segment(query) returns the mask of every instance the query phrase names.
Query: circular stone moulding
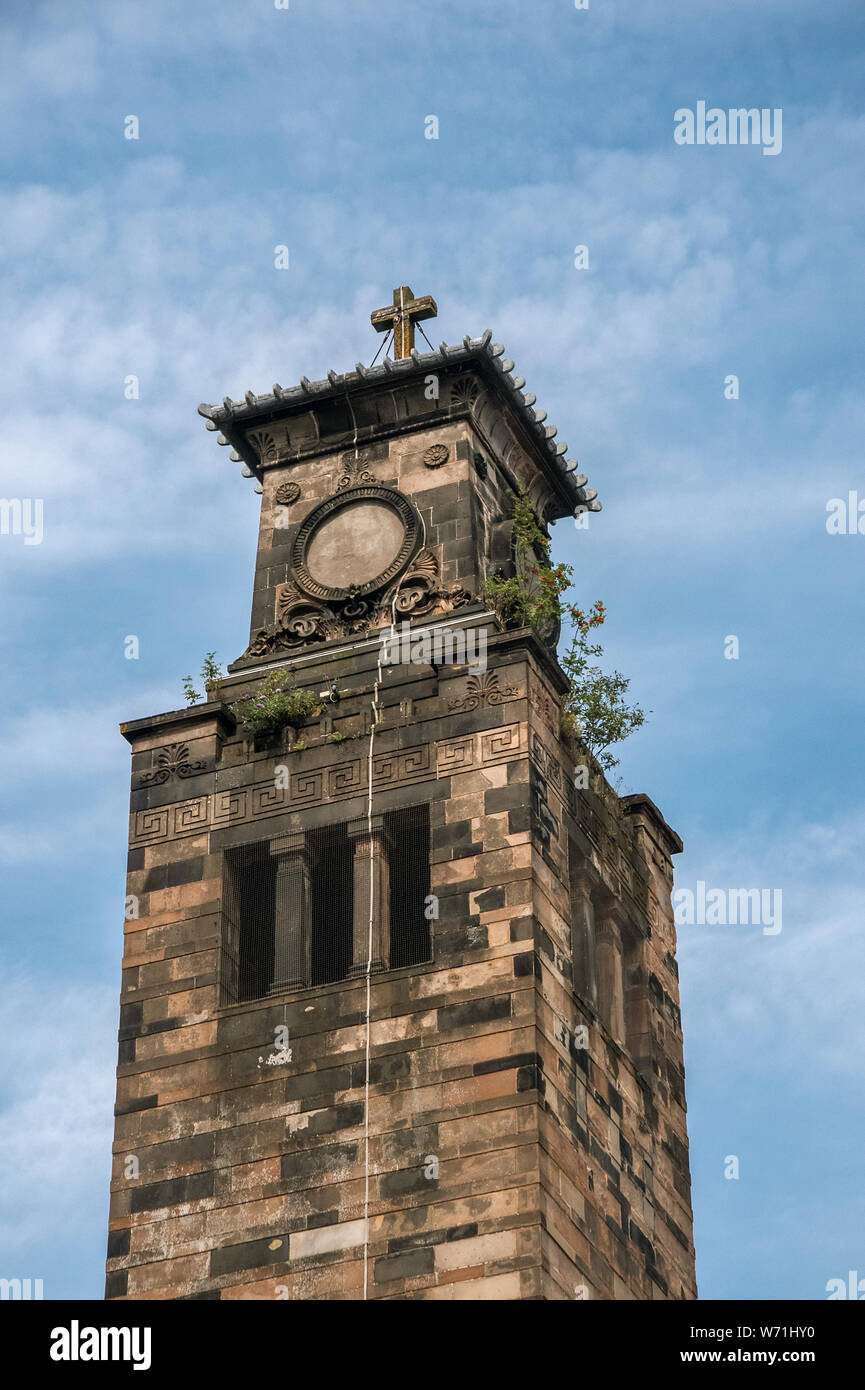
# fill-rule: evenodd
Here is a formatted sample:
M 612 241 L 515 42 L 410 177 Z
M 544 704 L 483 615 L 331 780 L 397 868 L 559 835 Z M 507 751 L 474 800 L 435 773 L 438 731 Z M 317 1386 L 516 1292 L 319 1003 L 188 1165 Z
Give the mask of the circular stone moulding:
M 291 567 L 294 580 L 303 591 L 326 601 L 373 593 L 394 579 L 405 567 L 416 551 L 421 537 L 421 521 L 413 506 L 396 490 L 378 485 L 361 485 L 338 493 L 313 509 L 303 522 L 294 542 Z

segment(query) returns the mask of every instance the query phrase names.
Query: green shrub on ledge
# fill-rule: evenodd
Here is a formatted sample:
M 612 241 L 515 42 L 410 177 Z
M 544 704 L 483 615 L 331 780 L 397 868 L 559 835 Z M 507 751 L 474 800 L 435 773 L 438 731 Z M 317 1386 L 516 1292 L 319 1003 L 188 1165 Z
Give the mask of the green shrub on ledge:
M 294 687 L 287 672 L 275 671 L 268 674 L 254 692 L 241 697 L 229 707 L 248 738 L 263 738 L 276 735 L 288 726 L 297 731 L 311 715 L 320 712 L 321 706 L 312 692 Z
M 210 652 L 205 654 L 202 665 L 201 678 L 206 693 L 204 698 L 208 700 L 215 700 L 219 698 L 221 681 L 224 677 L 221 667 L 215 660 L 215 652 Z M 202 695 L 195 689 L 194 680 L 190 675 L 183 679 L 183 692 L 188 707 L 194 705 L 202 701 Z
M 553 565 L 549 557 L 550 541 L 540 526 L 528 495 L 523 491 L 515 497 L 513 516 L 513 542 L 518 571 L 517 575 L 507 578 L 498 573 L 491 574 L 483 581 L 482 592 L 504 626 L 529 626 L 542 635 L 561 618 L 561 597 L 571 585 L 572 567 L 563 563 Z
M 597 771 L 609 772 L 619 764 L 611 749 L 644 724 L 647 716 L 640 706 L 627 704 L 630 681 L 619 672 L 606 673 L 594 662 L 603 655 L 603 646 L 590 640 L 591 633 L 606 621 L 606 609 L 600 600 L 586 613 L 565 597 L 572 583 L 573 569 L 566 563 L 553 564 L 550 558 L 550 541 L 539 524 L 529 496 L 523 491 L 515 497 L 513 515 L 513 543 L 518 573 L 507 578 L 496 572 L 487 577 L 481 589 L 503 626 L 531 627 L 544 639 L 561 619 L 571 622 L 571 643 L 558 659 L 569 682 L 561 718 L 562 735 L 580 739 Z

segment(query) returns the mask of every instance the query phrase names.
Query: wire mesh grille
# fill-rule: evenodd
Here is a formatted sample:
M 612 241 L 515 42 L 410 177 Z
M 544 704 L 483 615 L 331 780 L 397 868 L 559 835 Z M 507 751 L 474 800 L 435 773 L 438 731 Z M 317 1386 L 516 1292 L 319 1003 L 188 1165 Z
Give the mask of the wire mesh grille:
M 366 962 L 368 933 L 366 861 L 362 850 L 356 865 L 354 844 L 344 823 L 306 832 L 300 847 L 290 854 L 272 855 L 268 841 L 227 851 L 225 857 L 222 939 L 222 991 L 224 1003 L 240 1002 L 308 985 L 322 985 L 348 978 L 354 960 Z M 374 903 L 377 922 L 381 913 L 388 913 L 390 969 L 430 961 L 432 950 L 428 903 L 430 891 L 430 839 L 428 806 L 419 806 L 385 815 L 383 840 L 388 858 L 388 901 Z M 355 903 L 355 872 L 363 876 L 364 901 Z
M 266 843 L 226 852 L 226 864 L 223 921 L 223 986 L 225 1001 L 234 1003 L 268 994 L 274 971 L 275 889 L 276 870 Z
M 384 818 L 390 841 L 390 966 L 394 968 L 421 963 L 431 958 L 430 922 L 427 916 L 427 900 L 430 893 L 430 839 L 428 806 L 423 805 L 394 813 Z
M 308 833 L 307 840 L 311 853 L 311 983 L 315 985 L 333 982 L 344 978 L 348 975 L 352 962 L 353 929 L 353 847 L 348 837 L 346 823 Z

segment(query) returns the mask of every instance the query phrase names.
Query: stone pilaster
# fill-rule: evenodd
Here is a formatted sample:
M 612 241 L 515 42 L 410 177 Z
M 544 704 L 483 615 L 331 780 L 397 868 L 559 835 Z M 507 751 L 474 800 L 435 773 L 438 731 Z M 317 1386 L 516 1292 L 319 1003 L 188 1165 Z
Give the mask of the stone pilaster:
M 572 955 L 574 966 L 574 986 L 576 991 L 596 1009 L 598 998 L 598 975 L 595 906 L 592 895 L 593 885 L 588 875 L 578 870 L 571 873 L 570 881 L 572 925 Z
M 369 959 L 372 972 L 388 969 L 390 950 L 390 879 L 388 838 L 381 815 L 374 815 L 370 823 L 366 815 L 348 823 L 348 837 L 354 846 L 353 895 L 353 944 L 351 976 L 365 976 Z M 370 918 L 372 914 L 372 948 L 370 952 Z
M 622 935 L 624 923 L 620 907 L 616 899 L 602 889 L 595 898 L 596 949 L 597 957 L 599 1005 L 602 1019 L 614 1041 L 621 1046 L 626 1046 L 624 999 L 624 949 Z
M 303 831 L 282 835 L 269 843 L 269 853 L 276 862 L 275 896 L 274 971 L 270 991 L 271 995 L 306 987 L 310 982 L 311 907 L 309 854 Z

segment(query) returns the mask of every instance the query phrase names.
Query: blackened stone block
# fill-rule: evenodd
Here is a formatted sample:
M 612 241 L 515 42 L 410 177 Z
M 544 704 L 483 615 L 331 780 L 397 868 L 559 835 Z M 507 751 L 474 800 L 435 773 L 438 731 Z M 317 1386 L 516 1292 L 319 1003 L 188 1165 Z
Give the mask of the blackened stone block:
M 168 1018 L 166 1019 L 154 1020 L 146 1024 L 142 1025 L 139 1031 L 139 1036 L 144 1036 L 162 1033 L 183 1026 L 182 1021 L 174 1018 Z
M 150 892 L 200 881 L 204 876 L 204 856 L 195 857 L 153 867 L 147 874 L 143 891 Z
M 518 954 L 513 957 L 513 973 L 516 978 L 520 978 L 535 974 L 540 974 L 539 970 L 536 970 L 535 952 L 526 952 Z
M 370 1085 L 378 1085 L 406 1078 L 410 1075 L 411 1065 L 410 1055 L 402 1052 L 372 1060 L 370 1064 Z M 359 1062 L 352 1065 L 351 1072 L 351 1089 L 365 1085 L 365 1062 Z
M 429 1179 L 425 1177 L 423 1165 L 417 1167 L 380 1175 L 380 1193 L 383 1198 L 399 1197 L 422 1191 L 436 1190 L 437 1179 Z
M 115 1116 L 119 1116 L 149 1109 L 154 1108 L 158 1105 L 158 1095 L 154 1094 L 130 1101 L 116 1104 L 114 1112 Z
M 446 1230 L 442 1229 L 435 1231 L 422 1231 L 416 1234 L 393 1238 L 388 1241 L 388 1254 L 392 1255 L 423 1248 L 432 1247 L 446 1242 L 447 1236 Z
M 673 1234 L 676 1239 L 687 1252 L 690 1248 L 688 1238 L 682 1230 L 668 1213 L 664 1212 L 663 1216 L 666 1224 Z
M 555 961 L 556 957 L 556 951 L 553 942 L 549 935 L 543 927 L 539 927 L 537 935 L 537 947 L 550 961 Z
M 472 916 L 464 926 L 436 931 L 436 958 L 444 958 L 474 950 L 487 949 L 489 945 L 489 936 L 487 927 L 479 924 L 477 916 Z
M 124 967 L 122 970 L 122 983 L 121 990 L 122 994 L 133 992 L 138 988 L 140 968 L 136 966 L 134 967 Z
M 374 1281 L 378 1284 L 395 1280 L 420 1276 L 434 1272 L 435 1261 L 434 1250 L 430 1248 L 422 1248 L 393 1256 L 385 1256 L 374 1261 Z
M 458 892 L 439 897 L 439 920 L 446 921 L 453 919 L 460 919 L 464 920 L 470 916 L 469 903 L 469 893 Z
M 285 1097 L 287 1101 L 301 1099 L 304 1103 L 301 1108 L 317 1108 L 316 1102 L 312 1099 L 306 1104 L 308 1098 L 330 1095 L 350 1089 L 353 1083 L 351 1069 L 347 1067 L 324 1069 L 320 1071 L 306 1072 L 287 1077 Z
M 472 1222 L 449 1228 L 447 1232 L 447 1240 L 448 1242 L 475 1237 L 478 1233 L 478 1226 L 476 1222 Z
M 210 1272 L 213 1277 L 243 1270 L 255 1269 L 286 1262 L 289 1258 L 289 1235 L 280 1235 L 222 1247 L 211 1251 L 210 1264 Z
M 107 1259 L 118 1258 L 129 1254 L 131 1229 L 127 1227 L 119 1230 L 110 1231 L 108 1238 Z
M 423 1231 L 410 1235 L 392 1238 L 388 1243 L 388 1254 L 396 1254 L 415 1249 L 437 1245 L 476 1236 L 478 1232 L 478 1223 L 467 1223 L 462 1225 L 433 1231 Z
M 334 1145 L 321 1145 L 315 1148 L 284 1154 L 281 1159 L 281 1177 L 284 1182 L 293 1181 L 306 1185 L 310 1180 L 330 1178 L 341 1168 L 347 1168 L 357 1162 L 358 1143 L 343 1143 Z
M 196 1166 L 199 1170 L 209 1165 L 214 1155 L 216 1135 L 213 1131 L 196 1134 L 187 1134 L 178 1139 L 166 1141 L 155 1145 L 149 1150 L 148 1163 L 153 1165 L 154 1172 L 170 1173 L 171 1169 L 180 1165 L 189 1167 Z
M 533 916 L 524 916 L 511 923 L 510 928 L 510 940 L 513 942 L 533 939 L 534 923 Z
M 505 904 L 505 892 L 504 887 L 494 887 L 478 895 L 475 901 L 475 905 L 478 912 L 483 912 L 502 908 Z
M 128 1286 L 128 1270 L 124 1269 L 111 1272 L 106 1275 L 105 1294 L 106 1299 L 122 1297 L 127 1294 Z
M 211 1170 L 175 1178 L 133 1189 L 131 1193 L 131 1211 L 135 1213 L 162 1208 L 199 1200 L 213 1196 L 214 1190 L 214 1174 Z
M 306 1222 L 306 1229 L 316 1229 L 330 1225 L 335 1224 L 339 1221 L 339 1213 L 337 1209 L 325 1212 L 309 1215 Z
M 384 1167 L 388 1165 L 407 1161 L 411 1162 L 413 1156 L 419 1163 L 426 1155 L 436 1153 L 439 1145 L 439 1133 L 437 1125 L 426 1125 L 402 1130 L 394 1130 L 380 1136 L 378 1141 L 381 1157 L 380 1166 Z
M 543 1093 L 545 1086 L 540 1067 L 533 1065 L 529 1065 L 519 1069 L 517 1076 L 517 1084 L 516 1088 L 518 1093 L 533 1090 Z
M 128 1037 L 134 1035 L 132 1030 L 136 1030 L 141 1026 L 143 1011 L 143 1002 L 132 1002 L 120 1004 L 120 1037 Z
M 454 822 L 436 827 L 432 833 L 433 844 L 436 849 L 450 847 L 471 839 L 472 825 L 470 820 L 463 820 Z
M 438 1026 L 440 1031 L 467 1027 L 509 1017 L 511 1012 L 511 998 L 509 993 L 442 1007 L 438 1011 Z
M 360 1103 L 336 1105 L 312 1115 L 306 1132 L 313 1135 L 320 1135 L 333 1133 L 343 1129 L 355 1127 L 364 1123 L 364 1104 Z
M 496 787 L 488 789 L 484 794 L 484 810 L 487 815 L 523 807 L 528 799 L 528 787 L 523 783 L 514 783 L 503 787 Z
M 446 898 L 461 894 L 465 894 L 481 890 L 484 886 L 484 880 L 478 877 L 464 878 L 455 883 L 441 884 L 437 891 L 440 902 Z
M 483 1075 L 510 1069 L 534 1066 L 540 1067 L 541 1059 L 537 1053 L 523 1053 L 516 1055 L 490 1059 L 474 1064 L 473 1069 L 473 1075 Z

